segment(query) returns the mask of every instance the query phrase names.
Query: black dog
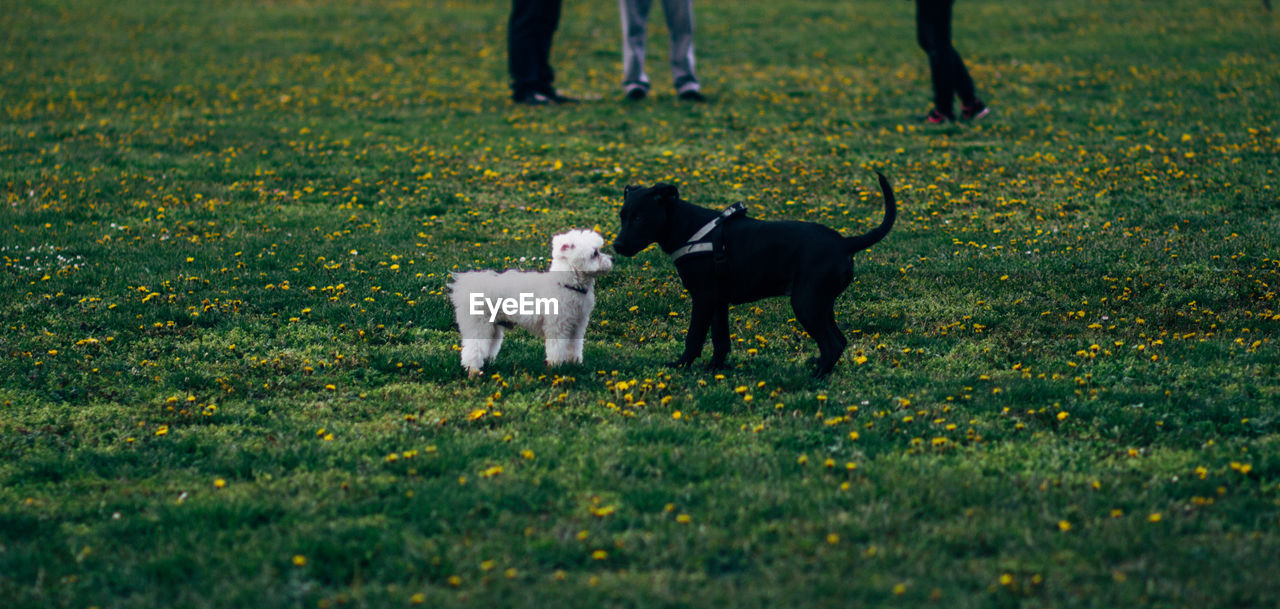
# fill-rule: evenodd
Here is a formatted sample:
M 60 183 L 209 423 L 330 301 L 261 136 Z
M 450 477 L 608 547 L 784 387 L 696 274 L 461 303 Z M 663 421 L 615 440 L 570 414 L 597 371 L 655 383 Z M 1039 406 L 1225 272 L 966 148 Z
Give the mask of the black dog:
M 719 213 L 681 200 L 676 186 L 661 183 L 649 188 L 627 186 L 620 215 L 621 228 L 612 246 L 621 255 L 631 257 L 655 242 L 671 257 L 692 301 L 692 315 L 683 353 L 671 366 L 688 366 L 700 355 L 710 327 L 713 347 L 711 368 L 723 367 L 730 349 L 727 306 L 788 294 L 797 319 L 818 344 L 820 353 L 814 375 L 821 378 L 831 372 L 848 343 L 834 321 L 834 301 L 850 283 L 854 272 L 850 256 L 887 236 L 896 219 L 896 206 L 892 188 L 884 176 L 877 173 L 885 201 L 885 214 L 881 225 L 867 234 L 846 238 L 830 228 L 814 223 L 791 221 L 766 222 L 743 217 L 741 203 Z

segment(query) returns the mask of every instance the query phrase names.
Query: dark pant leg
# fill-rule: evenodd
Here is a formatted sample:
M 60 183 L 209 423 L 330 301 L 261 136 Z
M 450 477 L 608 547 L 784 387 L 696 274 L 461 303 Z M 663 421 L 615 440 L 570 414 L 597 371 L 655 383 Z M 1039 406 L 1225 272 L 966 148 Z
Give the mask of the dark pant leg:
M 549 90 L 554 76 L 549 64 L 551 43 L 559 18 L 561 0 L 513 0 L 512 9 L 509 21 L 508 44 L 508 60 L 513 92 L 517 95 L 527 92 Z
M 977 101 L 973 82 L 961 58 L 951 44 L 951 21 L 953 0 L 917 0 L 917 30 L 918 42 L 927 55 L 930 63 L 935 107 L 941 112 L 952 115 L 953 96 L 958 95 L 964 104 L 968 105 Z
M 550 59 L 554 35 L 558 27 L 561 13 L 562 0 L 542 0 L 542 6 L 539 26 L 540 30 L 539 65 L 540 91 L 549 95 L 554 94 L 554 71 L 551 67 Z
M 950 0 L 948 7 L 946 36 L 947 44 L 953 62 L 952 73 L 955 93 L 964 106 L 971 106 L 977 102 L 977 98 L 974 83 L 961 57 L 951 43 L 951 4 L 954 4 L 954 0 Z

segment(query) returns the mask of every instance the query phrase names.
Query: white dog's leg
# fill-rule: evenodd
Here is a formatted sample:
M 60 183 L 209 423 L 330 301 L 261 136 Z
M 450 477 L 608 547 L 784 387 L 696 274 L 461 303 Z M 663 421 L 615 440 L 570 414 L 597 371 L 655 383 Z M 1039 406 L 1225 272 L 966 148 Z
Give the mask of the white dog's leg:
M 470 376 L 475 376 L 480 374 L 487 354 L 487 348 L 484 343 L 489 342 L 487 339 L 477 339 L 461 338 L 461 364 L 468 372 Z
M 555 366 L 565 362 L 565 353 L 564 344 L 567 340 L 562 338 L 549 336 L 545 342 L 546 362 L 548 366 Z
M 584 340 L 589 320 L 583 320 L 583 323 L 579 324 L 575 329 L 573 337 L 569 341 L 569 347 L 570 351 L 569 356 L 571 361 L 575 363 L 583 363 L 583 358 Z
M 572 361 L 572 328 L 556 326 L 553 332 L 548 332 L 546 340 L 546 361 L 549 366 L 554 366 Z
M 585 335 L 590 324 L 590 316 L 595 304 L 594 292 L 592 293 L 584 303 L 580 313 L 577 325 L 573 328 L 572 351 L 572 362 L 581 363 L 584 361 L 583 352 L 585 340 Z
M 579 363 L 583 362 L 582 353 L 586 323 L 575 323 L 568 326 L 560 326 L 556 328 L 556 333 L 548 337 L 546 341 L 547 364 L 551 366 L 567 363 Z
M 491 333 L 492 338 L 461 338 L 462 347 L 461 360 L 463 367 L 467 369 L 470 376 L 476 376 L 480 374 L 485 363 L 495 359 L 503 341 L 503 329 L 498 326 L 490 326 L 486 329 Z
M 494 326 L 494 338 L 487 341 L 487 351 L 485 361 L 490 362 L 496 359 L 504 339 L 504 329 L 500 326 Z

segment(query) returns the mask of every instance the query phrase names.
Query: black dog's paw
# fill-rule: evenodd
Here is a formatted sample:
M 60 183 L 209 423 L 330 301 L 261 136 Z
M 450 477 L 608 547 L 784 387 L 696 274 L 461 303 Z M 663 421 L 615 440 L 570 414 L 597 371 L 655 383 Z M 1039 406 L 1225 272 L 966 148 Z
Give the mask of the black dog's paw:
M 713 359 L 706 366 L 707 370 L 712 371 L 721 371 L 725 370 L 729 368 L 725 359 Z
M 819 358 L 816 368 L 812 374 L 812 378 L 816 380 L 824 379 L 829 376 L 834 369 L 835 365 L 835 362 L 824 362 Z
M 669 368 L 675 368 L 677 369 L 690 367 L 691 361 L 684 358 L 679 359 L 663 364 Z

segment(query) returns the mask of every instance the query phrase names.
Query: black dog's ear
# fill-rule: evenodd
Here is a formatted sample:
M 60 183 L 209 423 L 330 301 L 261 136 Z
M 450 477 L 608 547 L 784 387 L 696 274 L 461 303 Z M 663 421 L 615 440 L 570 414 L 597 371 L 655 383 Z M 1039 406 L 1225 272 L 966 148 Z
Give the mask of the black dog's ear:
M 634 191 L 642 189 L 640 187 L 635 185 L 627 184 L 624 189 L 624 196 Z
M 654 186 L 654 191 L 659 200 L 666 202 L 674 202 L 679 200 L 679 193 L 678 188 L 674 185 L 665 183 L 661 183 Z

